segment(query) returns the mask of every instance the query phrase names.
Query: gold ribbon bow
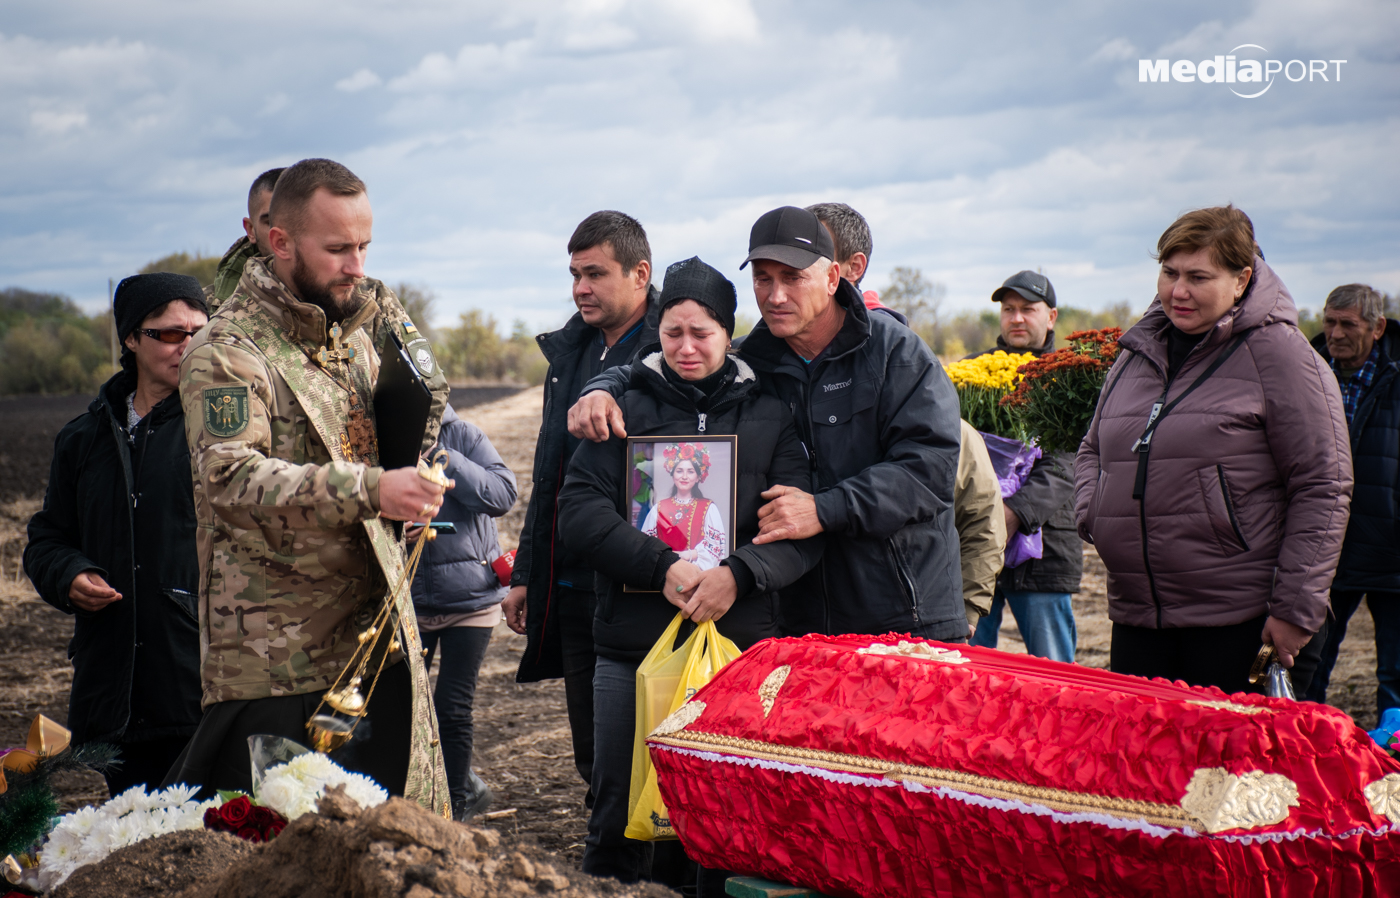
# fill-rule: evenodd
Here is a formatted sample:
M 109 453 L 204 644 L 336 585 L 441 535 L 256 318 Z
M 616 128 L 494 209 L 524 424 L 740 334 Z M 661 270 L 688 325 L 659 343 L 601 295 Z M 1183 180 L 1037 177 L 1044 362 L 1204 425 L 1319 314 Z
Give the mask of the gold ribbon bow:
M 67 749 L 71 740 L 71 734 L 69 730 L 43 715 L 37 715 L 29 731 L 26 748 L 10 750 L 0 757 L 0 795 L 9 789 L 4 771 L 10 770 L 19 773 L 30 773 L 41 759 L 55 755 Z

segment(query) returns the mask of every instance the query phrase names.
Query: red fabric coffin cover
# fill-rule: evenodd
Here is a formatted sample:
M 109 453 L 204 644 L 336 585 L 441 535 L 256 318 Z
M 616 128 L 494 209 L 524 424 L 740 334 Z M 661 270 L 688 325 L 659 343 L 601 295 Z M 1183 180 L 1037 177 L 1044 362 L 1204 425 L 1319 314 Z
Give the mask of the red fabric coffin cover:
M 657 728 L 648 741 L 672 823 L 691 857 L 705 865 L 800 884 L 839 896 L 1163 895 L 1340 896 L 1400 895 L 1400 769 L 1342 712 L 1328 707 L 1149 680 L 1025 656 L 888 635 L 768 640 L 749 650 Z

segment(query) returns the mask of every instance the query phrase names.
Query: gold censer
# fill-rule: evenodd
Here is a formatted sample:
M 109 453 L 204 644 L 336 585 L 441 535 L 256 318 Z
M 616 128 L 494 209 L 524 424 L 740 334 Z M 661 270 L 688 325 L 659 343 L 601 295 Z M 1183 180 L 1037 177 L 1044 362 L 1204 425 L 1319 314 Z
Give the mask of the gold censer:
M 368 704 L 389 657 L 402 647 L 394 634 L 400 622 L 395 614 L 399 602 L 411 585 L 425 545 L 436 538 L 436 531 L 425 525 L 414 542 L 413 548 L 397 582 L 391 590 L 370 627 L 358 634 L 358 646 L 306 725 L 312 749 L 327 754 L 347 744 L 367 711 Z M 446 488 L 450 482 L 445 473 L 448 454 L 439 450 L 431 465 L 420 459 L 417 473 L 424 479 Z M 371 663 L 377 653 L 379 661 L 371 673 Z M 368 691 L 362 691 L 367 678 L 369 682 Z M 336 713 L 324 713 L 326 705 Z M 382 651 L 377 650 L 387 637 Z

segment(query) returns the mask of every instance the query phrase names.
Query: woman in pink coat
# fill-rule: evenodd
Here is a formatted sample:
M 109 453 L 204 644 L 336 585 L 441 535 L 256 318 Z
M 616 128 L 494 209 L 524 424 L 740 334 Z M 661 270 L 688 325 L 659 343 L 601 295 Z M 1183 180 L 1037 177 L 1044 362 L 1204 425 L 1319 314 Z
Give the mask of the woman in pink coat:
M 1108 570 L 1108 600 L 1113 629 L 1110 666 L 1115 672 L 1169 678 L 1241 692 L 1261 643 L 1273 643 L 1301 695 L 1316 668 L 1328 612 L 1328 595 L 1346 526 L 1352 481 L 1348 431 L 1336 379 L 1299 330 L 1295 306 L 1286 288 L 1261 256 L 1249 217 L 1232 206 L 1195 210 L 1175 221 L 1158 240 L 1159 277 L 1156 297 L 1143 318 L 1119 341 L 1124 350 L 1112 369 L 1076 462 L 1076 511 L 1080 535 L 1095 545 Z

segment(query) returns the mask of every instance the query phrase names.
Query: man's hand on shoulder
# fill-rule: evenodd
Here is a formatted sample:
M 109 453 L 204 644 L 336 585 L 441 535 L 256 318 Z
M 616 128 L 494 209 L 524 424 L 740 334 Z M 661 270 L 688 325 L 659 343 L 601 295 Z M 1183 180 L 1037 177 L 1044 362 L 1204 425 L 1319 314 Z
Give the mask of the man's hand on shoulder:
M 94 571 L 84 571 L 75 576 L 70 587 L 68 598 L 75 607 L 87 612 L 97 612 L 114 602 L 122 599 L 121 594 L 107 584 L 103 578 Z
M 384 472 L 379 481 L 380 515 L 385 518 L 401 521 L 430 521 L 440 510 L 444 493 L 444 488 L 420 476 L 415 468 L 401 468 Z M 455 481 L 448 481 L 447 490 L 455 487 Z
M 577 438 L 598 442 L 606 441 L 612 431 L 620 439 L 625 439 L 627 435 L 621 409 L 611 394 L 603 390 L 597 390 L 585 394 L 568 410 L 567 427 L 570 434 Z
M 752 542 L 757 545 L 788 539 L 806 539 L 824 531 L 818 518 L 814 496 L 795 487 L 779 485 L 761 493 L 761 497 L 769 501 L 759 509 L 760 532 Z

